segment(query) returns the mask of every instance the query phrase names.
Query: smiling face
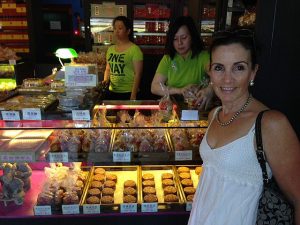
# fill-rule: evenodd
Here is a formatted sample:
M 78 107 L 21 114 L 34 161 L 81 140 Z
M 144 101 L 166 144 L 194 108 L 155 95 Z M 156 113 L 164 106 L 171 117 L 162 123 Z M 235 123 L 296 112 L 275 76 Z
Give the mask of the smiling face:
M 186 25 L 180 27 L 174 37 L 173 42 L 174 47 L 177 53 L 183 57 L 186 57 L 188 53 L 191 49 L 191 35 Z
M 249 87 L 250 80 L 254 80 L 255 74 L 256 76 L 257 66 L 252 69 L 251 55 L 249 50 L 246 50 L 241 44 L 235 43 L 236 44 L 221 45 L 217 47 L 212 51 L 211 60 L 211 67 L 209 73 L 214 90 L 216 94 L 221 100 L 223 104 L 227 102 L 229 103 L 232 102 L 247 99 L 249 95 L 248 87 Z

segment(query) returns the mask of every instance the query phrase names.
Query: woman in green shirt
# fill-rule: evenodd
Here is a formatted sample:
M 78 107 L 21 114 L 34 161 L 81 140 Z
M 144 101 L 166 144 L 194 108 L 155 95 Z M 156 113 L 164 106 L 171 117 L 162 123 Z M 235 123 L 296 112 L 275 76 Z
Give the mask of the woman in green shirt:
M 113 20 L 113 24 L 114 34 L 116 40 L 116 44 L 112 46 L 107 50 L 106 59 L 107 63 L 104 75 L 104 83 L 110 83 L 109 88 L 109 93 L 106 99 L 117 100 L 136 100 L 142 74 L 143 64 L 143 54 L 139 47 L 133 43 L 130 39 L 132 31 L 132 27 L 131 23 L 127 17 L 123 16 L 118 16 Z
M 169 30 L 167 34 L 166 53 L 161 60 L 159 64 L 152 82 L 151 89 L 151 93 L 161 96 L 165 94 L 164 90 L 168 89 L 170 95 L 183 95 L 197 85 L 198 85 L 204 88 L 199 89 L 196 95 L 197 99 L 196 103 L 200 109 L 207 108 L 213 97 L 213 91 L 211 87 L 206 85 L 208 77 L 206 73 L 209 63 L 209 54 L 203 50 L 204 46 L 193 20 L 191 17 L 183 16 L 177 18 L 174 22 L 170 24 Z

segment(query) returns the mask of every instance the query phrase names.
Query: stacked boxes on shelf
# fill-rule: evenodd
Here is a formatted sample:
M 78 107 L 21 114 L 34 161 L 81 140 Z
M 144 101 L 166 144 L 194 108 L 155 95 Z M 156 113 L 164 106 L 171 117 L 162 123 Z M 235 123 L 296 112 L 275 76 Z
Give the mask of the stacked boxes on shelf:
M 28 31 L 27 14 L 26 3 L 16 3 L 16 1 L 1 1 L 0 6 L 0 44 L 3 44 L 18 53 L 29 53 L 29 38 Z

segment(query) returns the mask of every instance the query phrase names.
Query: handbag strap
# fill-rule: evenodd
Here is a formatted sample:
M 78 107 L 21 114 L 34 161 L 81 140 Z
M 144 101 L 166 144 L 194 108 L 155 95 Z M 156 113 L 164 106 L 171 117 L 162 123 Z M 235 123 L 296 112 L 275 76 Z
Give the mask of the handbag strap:
M 266 168 L 266 158 L 264 153 L 262 140 L 261 125 L 261 120 L 264 112 L 269 110 L 264 110 L 259 113 L 256 120 L 255 127 L 256 147 L 257 145 L 256 153 L 258 161 L 262 170 L 262 173 L 264 185 L 267 185 L 269 181 L 269 180 Z

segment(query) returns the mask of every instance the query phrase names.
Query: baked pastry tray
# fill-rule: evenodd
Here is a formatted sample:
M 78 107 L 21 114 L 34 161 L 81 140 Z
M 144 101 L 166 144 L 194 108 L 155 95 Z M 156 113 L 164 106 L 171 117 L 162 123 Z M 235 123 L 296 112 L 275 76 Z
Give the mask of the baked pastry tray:
M 82 199 L 81 206 L 84 207 L 91 204 L 94 205 L 100 205 L 100 212 L 122 212 L 122 204 L 131 204 L 137 208 L 139 203 L 141 202 L 140 197 L 138 194 L 140 188 L 138 166 L 94 166 L 91 172 L 91 175 Z M 136 190 L 136 193 L 129 193 L 135 197 L 125 198 L 128 193 L 124 193 L 124 189 L 129 186 L 124 182 L 128 182 L 129 179 L 132 184 L 132 188 Z M 97 173 L 97 170 L 105 171 L 102 176 Z M 96 196 L 100 201 L 93 201 L 96 199 L 88 198 L 92 196 Z M 100 192 L 96 191 L 96 194 L 94 188 L 101 190 Z M 127 203 L 125 199 L 130 200 Z M 130 201 L 135 199 L 137 201 Z M 102 185 L 98 184 L 102 183 Z
M 145 204 L 150 201 L 145 200 L 146 193 L 144 189 L 146 183 L 144 182 L 147 177 L 153 175 L 154 179 L 157 199 L 157 211 L 175 211 L 173 210 L 184 211 L 184 201 L 180 187 L 177 183 L 173 165 L 147 165 L 141 166 L 140 175 L 140 180 L 142 189 L 140 193 L 142 201 L 141 204 Z M 177 190 L 173 193 L 178 199 L 171 199 L 175 196 L 169 196 L 170 192 L 163 191 L 168 186 L 174 186 L 171 191 Z M 174 176 L 170 179 L 174 181 L 170 183 L 164 181 L 163 174 L 171 174 Z

